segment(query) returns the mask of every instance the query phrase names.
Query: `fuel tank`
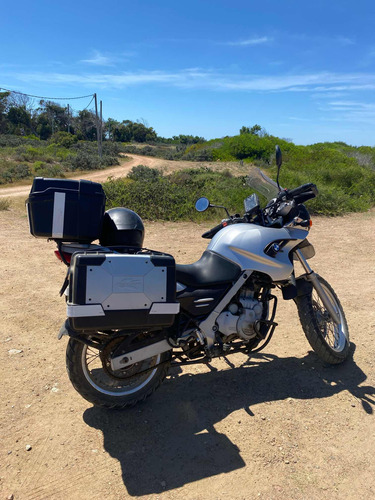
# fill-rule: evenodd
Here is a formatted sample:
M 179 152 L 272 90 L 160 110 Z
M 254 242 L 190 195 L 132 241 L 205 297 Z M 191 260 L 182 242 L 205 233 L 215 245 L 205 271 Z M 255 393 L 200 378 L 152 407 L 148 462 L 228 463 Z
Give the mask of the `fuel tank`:
M 207 249 L 217 253 L 239 265 L 242 270 L 258 271 L 269 275 L 273 281 L 279 281 L 287 279 L 291 274 L 293 270 L 293 262 L 289 255 L 290 251 L 305 239 L 308 235 L 308 231 L 303 229 L 291 228 L 274 228 L 264 227 L 253 224 L 240 223 L 238 224 L 229 225 L 218 232 L 213 238 L 207 248 Z

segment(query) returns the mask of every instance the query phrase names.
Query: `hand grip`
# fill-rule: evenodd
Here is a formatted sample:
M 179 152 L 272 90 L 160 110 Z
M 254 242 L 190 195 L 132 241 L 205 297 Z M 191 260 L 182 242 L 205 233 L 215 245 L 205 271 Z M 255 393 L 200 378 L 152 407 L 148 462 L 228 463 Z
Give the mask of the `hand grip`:
M 288 197 L 290 197 L 294 199 L 298 196 L 307 193 L 305 194 L 309 193 L 309 197 L 308 199 L 315 197 L 318 193 L 318 191 L 316 185 L 312 183 L 308 183 L 291 190 L 288 190 L 287 193 Z
M 216 226 L 208 231 L 202 234 L 202 238 L 210 239 L 220 230 L 224 227 L 222 223 L 220 223 L 220 224 Z

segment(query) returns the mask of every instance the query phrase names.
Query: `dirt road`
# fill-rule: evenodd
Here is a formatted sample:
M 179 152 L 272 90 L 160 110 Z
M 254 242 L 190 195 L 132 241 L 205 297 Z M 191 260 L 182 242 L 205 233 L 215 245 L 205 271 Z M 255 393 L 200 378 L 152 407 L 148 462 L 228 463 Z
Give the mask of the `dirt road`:
M 102 183 L 106 181 L 109 177 L 116 178 L 125 177 L 135 165 L 144 165 L 153 168 L 159 168 L 166 172 L 170 172 L 186 168 L 198 168 L 202 166 L 213 168 L 216 170 L 224 170 L 229 168 L 232 172 L 246 175 L 249 170 L 249 165 L 241 166 L 239 162 L 195 162 L 166 160 L 159 158 L 130 154 L 126 154 L 130 161 L 123 161 L 120 165 L 102 170 L 94 171 L 83 174 L 69 176 L 69 178 L 75 178 L 89 180 Z M 0 187 L 0 198 L 11 198 L 23 196 L 26 198 L 30 192 L 31 184 L 26 186 L 16 186 Z
M 0 498 L 37 500 L 48 499 L 119 499 L 139 497 L 155 500 L 202 499 L 334 499 L 375 498 L 375 295 L 374 291 L 375 273 L 375 212 L 336 218 L 319 218 L 314 221 L 310 238 L 318 253 L 311 263 L 335 288 L 346 312 L 353 343 L 354 357 L 340 367 L 326 367 L 311 353 L 298 321 L 294 304 L 280 300 L 275 337 L 263 354 L 249 360 L 240 354 L 229 358 L 231 364 L 215 359 L 211 369 L 199 365 L 171 375 L 152 397 L 143 404 L 125 412 L 108 412 L 94 408 L 75 392 L 65 372 L 65 340 L 57 341 L 56 335 L 65 316 L 65 305 L 57 294 L 66 270 L 53 256 L 54 244 L 29 236 L 25 214 L 14 211 L 0 212 L 0 270 L 2 279 L 0 291 L 0 365 L 1 381 Z M 207 242 L 199 236 L 206 229 L 204 225 L 151 223 L 146 225 L 146 246 L 175 254 L 177 262 L 191 262 L 199 257 Z
M 117 178 L 126 176 L 132 167 L 141 164 L 153 167 L 158 164 L 158 159 L 149 157 L 145 157 L 138 155 L 127 155 L 132 159 L 129 161 L 123 161 L 120 165 L 103 170 L 95 171 L 80 175 L 76 178 L 90 180 L 97 182 L 104 182 L 110 177 Z M 23 196 L 27 196 L 30 191 L 31 185 L 26 186 L 13 186 L 0 188 L 0 198 L 9 198 Z M 71 174 L 70 178 L 75 178 L 75 176 Z

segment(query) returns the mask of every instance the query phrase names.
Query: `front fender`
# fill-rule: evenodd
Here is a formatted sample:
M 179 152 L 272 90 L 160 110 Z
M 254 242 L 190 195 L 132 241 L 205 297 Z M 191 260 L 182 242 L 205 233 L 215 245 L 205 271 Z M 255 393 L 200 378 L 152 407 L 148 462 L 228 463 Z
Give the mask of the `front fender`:
M 307 279 L 306 275 L 303 275 L 296 279 L 297 296 L 295 297 L 300 297 L 306 295 L 310 295 L 312 292 L 313 287 L 311 282 L 307 280 Z
M 303 275 L 296 279 L 293 276 L 289 283 L 285 284 L 281 286 L 282 295 L 284 300 L 292 300 L 290 299 L 296 300 L 299 296 L 309 295 L 312 291 L 312 286 L 311 282 L 307 281 L 306 276 L 307 275 Z

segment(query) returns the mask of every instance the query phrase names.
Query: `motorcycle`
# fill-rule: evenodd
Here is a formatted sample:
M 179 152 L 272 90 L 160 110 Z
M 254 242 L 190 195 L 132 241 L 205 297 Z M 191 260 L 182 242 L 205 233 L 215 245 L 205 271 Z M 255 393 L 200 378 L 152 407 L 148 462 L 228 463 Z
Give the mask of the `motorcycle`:
M 348 326 L 343 309 L 337 296 L 328 282 L 313 271 L 307 261 L 316 253 L 307 239 L 311 225 L 310 215 L 304 203 L 318 195 L 317 187 L 311 183 L 289 190 L 280 188 L 279 177 L 282 160 L 280 149 L 276 146 L 277 182 L 272 181 L 257 168 L 249 178 L 249 184 L 270 200 L 262 210 L 257 193 L 250 195 L 245 201 L 245 215 L 230 215 L 226 209 L 227 218 L 201 236 L 211 240 L 201 258 L 193 264 L 176 266 L 176 299 L 179 305 L 172 326 L 131 330 L 118 328 L 99 331 L 78 331 L 66 320 L 58 337 L 69 336 L 66 357 L 67 370 L 73 386 L 85 399 L 98 406 L 117 409 L 130 407 L 150 396 L 165 378 L 170 367 L 212 362 L 215 357 L 226 357 L 233 353 L 242 353 L 249 356 L 263 349 L 269 344 L 276 327 L 277 296 L 272 291 L 278 287 L 284 300 L 294 300 L 303 330 L 310 345 L 320 359 L 327 363 L 336 364 L 343 362 L 348 356 L 350 347 Z M 82 250 L 104 251 L 97 245 L 60 244 L 56 255 L 69 266 L 70 259 Z M 196 209 L 201 212 L 216 206 L 203 196 L 196 203 Z M 305 272 L 297 277 L 293 266 L 297 260 Z M 67 279 L 62 291 L 68 296 L 67 285 L 72 286 Z

